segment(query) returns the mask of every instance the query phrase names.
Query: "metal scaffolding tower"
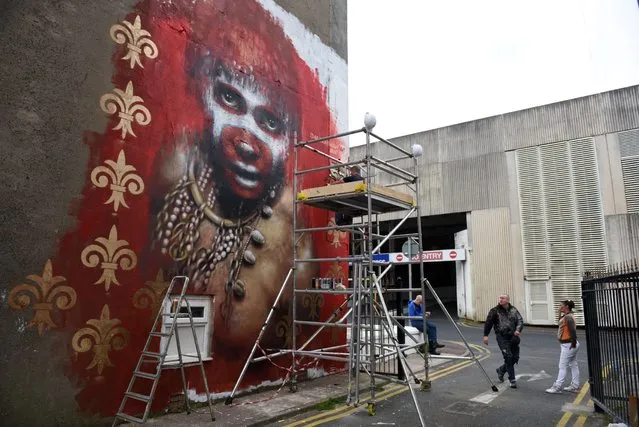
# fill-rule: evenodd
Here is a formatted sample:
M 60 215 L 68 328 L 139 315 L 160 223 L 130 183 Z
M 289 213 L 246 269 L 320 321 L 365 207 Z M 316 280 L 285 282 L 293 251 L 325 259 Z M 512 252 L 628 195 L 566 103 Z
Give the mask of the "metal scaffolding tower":
M 408 348 L 425 346 L 428 342 L 425 326 L 421 336 L 416 336 L 405 329 L 399 319 L 420 319 L 400 314 L 391 314 L 386 302 L 387 295 L 420 291 L 425 297 L 427 288 L 463 340 L 470 356 L 435 356 L 441 358 L 469 359 L 480 368 L 493 391 L 498 391 L 472 349 L 429 282 L 424 276 L 424 267 L 422 259 L 422 233 L 420 209 L 420 187 L 417 159 L 422 153 L 422 147 L 416 144 L 408 151 L 372 132 L 375 122 L 374 116 L 367 114 L 364 128 L 340 134 L 295 143 L 293 185 L 295 209 L 299 203 L 362 219 L 351 224 L 322 227 L 298 227 L 298 219 L 293 214 L 293 265 L 281 288 L 231 394 L 225 403 L 231 404 L 249 364 L 282 355 L 291 355 L 292 365 L 287 376 L 291 392 L 297 390 L 297 374 L 301 371 L 297 358 L 322 359 L 348 363 L 349 378 L 347 404 L 360 405 L 360 372 L 367 373 L 370 380 L 370 399 L 367 403 L 369 414 L 376 414 L 376 379 L 390 380 L 408 385 L 421 425 L 425 425 L 414 388 L 409 385 L 411 379 L 425 391 L 430 390 L 428 351 L 423 351 L 424 377 L 420 380 L 407 363 L 404 353 Z M 381 250 L 386 243 L 397 237 L 399 228 L 411 217 L 416 219 L 418 251 L 408 264 L 419 264 L 419 287 L 399 288 L 382 287 L 382 281 L 394 266 L 393 262 L 380 258 Z M 292 334 L 291 349 L 282 349 L 253 358 L 268 324 L 291 278 L 293 286 L 292 317 L 293 331 L 298 324 L 319 328 L 302 345 L 298 345 L 296 334 Z M 330 230 L 348 232 L 351 237 L 351 253 L 346 257 L 324 258 L 301 258 L 296 244 L 303 234 Z M 317 289 L 306 285 L 300 286 L 297 273 L 300 263 L 348 262 L 351 267 L 352 286 L 344 288 Z M 317 322 L 297 319 L 296 296 L 306 293 L 344 294 L 348 297 L 325 321 Z M 365 158 L 344 162 L 312 146 L 322 142 L 351 135 L 364 132 L 366 139 Z M 300 189 L 300 176 L 314 172 L 355 166 L 360 164 L 365 174 L 363 181 L 334 184 L 321 187 Z M 350 332 L 348 344 L 316 349 L 308 349 L 312 341 L 327 327 L 347 328 Z M 397 379 L 376 371 L 382 357 L 396 356 L 407 375 L 405 379 Z M 328 159 L 329 165 L 299 170 L 298 155 L 301 150 L 309 150 Z M 391 212 L 404 212 L 403 217 L 386 235 L 380 234 L 378 215 Z M 391 148 L 400 155 L 385 160 L 373 155 L 371 137 Z M 376 173 L 386 173 L 398 178 L 394 184 L 382 186 L 372 182 Z M 396 331 L 401 331 L 418 344 L 408 346 L 398 343 Z M 414 173 L 393 164 L 411 159 Z M 391 337 L 390 343 L 378 340 L 383 333 Z M 408 189 L 410 194 L 394 190 L 398 186 Z M 421 320 L 426 326 L 426 311 L 422 310 Z M 346 307 L 346 313 L 339 316 Z

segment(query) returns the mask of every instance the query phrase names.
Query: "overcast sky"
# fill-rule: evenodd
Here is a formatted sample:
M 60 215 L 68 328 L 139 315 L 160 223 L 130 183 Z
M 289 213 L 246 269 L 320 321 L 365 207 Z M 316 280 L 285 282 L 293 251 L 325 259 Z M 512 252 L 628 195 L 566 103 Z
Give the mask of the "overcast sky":
M 364 112 L 369 111 L 377 116 L 376 134 L 390 138 L 623 87 L 639 84 L 639 5 L 635 0 L 348 0 L 349 128 L 362 126 Z M 362 138 L 350 137 L 351 146 L 363 143 Z

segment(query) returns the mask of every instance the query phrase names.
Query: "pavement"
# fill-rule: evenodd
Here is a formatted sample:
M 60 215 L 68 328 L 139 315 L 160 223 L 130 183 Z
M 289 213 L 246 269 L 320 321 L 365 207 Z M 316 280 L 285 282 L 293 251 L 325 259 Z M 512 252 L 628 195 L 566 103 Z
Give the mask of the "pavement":
M 421 392 L 418 385 L 411 382 L 417 404 L 429 426 L 492 426 L 497 425 L 538 426 L 576 426 L 598 427 L 607 426 L 610 421 L 605 415 L 595 413 L 589 395 L 586 351 L 583 333 L 579 330 L 579 340 L 582 346 L 578 356 L 583 386 L 578 393 L 565 393 L 561 395 L 550 395 L 544 392 L 552 383 L 557 373 L 559 347 L 556 341 L 554 328 L 525 327 L 522 336 L 522 356 L 517 368 L 519 389 L 510 389 L 507 382 L 499 384 L 494 371 L 503 361 L 493 335 L 487 348 L 481 342 L 483 324 L 471 322 L 457 322 L 458 326 L 487 373 L 488 378 L 474 362 L 462 359 L 430 358 L 429 378 L 432 382 L 431 392 Z M 288 427 L 326 425 L 335 426 L 352 426 L 391 425 L 406 426 L 419 425 L 415 403 L 407 385 L 376 379 L 375 416 L 371 417 L 367 410 L 370 399 L 368 376 L 361 373 L 360 405 L 345 405 L 349 377 L 345 372 L 298 382 L 298 392 L 291 393 L 288 387 L 266 389 L 244 395 L 237 394 L 232 405 L 226 405 L 223 399 L 215 402 L 213 407 L 216 421 L 212 424 L 207 406 L 199 406 L 191 414 L 173 413 L 149 419 L 146 423 L 158 426 L 253 426 Z M 453 324 L 444 318 L 444 314 L 433 311 L 433 320 L 437 323 L 440 342 L 446 345 L 444 355 L 455 357 L 467 356 L 468 352 Z M 423 359 L 418 354 L 410 354 L 407 358 L 409 365 L 419 378 L 423 378 Z M 493 383 L 498 386 L 497 394 L 490 389 Z
M 457 362 L 431 374 L 432 388 L 430 392 L 421 392 L 413 385 L 415 401 L 405 385 L 377 394 L 375 415 L 371 417 L 366 408 L 355 408 L 342 406 L 330 411 L 311 410 L 303 414 L 280 419 L 268 425 L 269 427 L 358 426 L 416 426 L 420 424 L 417 407 L 422 414 L 426 426 L 452 426 L 492 427 L 497 425 L 520 426 L 558 426 L 598 427 L 609 426 L 609 417 L 594 412 L 589 391 L 585 344 L 578 355 L 582 385 L 578 393 L 549 394 L 544 391 L 551 386 L 557 374 L 559 350 L 554 328 L 525 327 L 522 335 L 521 358 L 516 368 L 518 388 L 510 389 L 508 381 L 499 384 L 495 369 L 504 362 L 492 335 L 488 346 L 481 345 L 482 325 L 467 325 L 459 326 L 471 346 L 476 349 L 490 380 L 498 386 L 497 392 L 492 391 L 484 373 L 474 364 Z M 439 335 L 451 338 L 457 333 L 451 325 L 441 320 L 438 325 Z M 585 343 L 581 330 L 578 334 L 580 342 Z
M 294 393 L 290 392 L 288 386 L 277 389 L 270 389 L 243 395 L 237 394 L 231 405 L 225 405 L 224 399 L 216 401 L 213 406 L 216 421 L 212 424 L 208 406 L 199 406 L 190 413 L 172 413 L 148 419 L 146 423 L 158 427 L 179 425 L 196 427 L 217 425 L 224 426 L 262 426 L 317 409 L 318 405 L 330 407 L 334 404 L 344 403 L 348 392 L 348 374 L 344 372 L 312 379 L 308 379 L 298 382 L 298 390 Z M 468 354 L 466 349 L 461 342 L 439 341 L 447 346 L 441 350 L 442 356 L 464 356 Z M 414 353 L 407 356 L 408 365 L 418 378 L 422 379 L 424 372 L 424 361 L 420 355 Z M 440 370 L 460 361 L 436 357 L 429 358 L 429 372 L 431 376 Z M 370 390 L 370 377 L 364 373 L 360 373 L 360 394 L 365 398 Z M 382 393 L 387 389 L 398 387 L 395 383 L 385 380 L 376 379 L 375 383 L 377 392 Z M 120 424 L 130 426 L 134 424 Z M 365 400 L 360 399 L 363 405 Z

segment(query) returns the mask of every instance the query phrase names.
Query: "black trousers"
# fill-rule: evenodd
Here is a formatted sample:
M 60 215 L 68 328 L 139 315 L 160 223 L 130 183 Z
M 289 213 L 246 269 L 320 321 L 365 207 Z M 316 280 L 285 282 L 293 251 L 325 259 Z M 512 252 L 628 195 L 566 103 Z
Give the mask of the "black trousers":
M 511 341 L 514 335 L 496 335 L 497 342 L 504 359 L 504 364 L 498 368 L 501 373 L 508 373 L 508 377 L 511 382 L 516 380 L 514 365 L 518 363 L 520 351 L 519 343 L 516 344 Z

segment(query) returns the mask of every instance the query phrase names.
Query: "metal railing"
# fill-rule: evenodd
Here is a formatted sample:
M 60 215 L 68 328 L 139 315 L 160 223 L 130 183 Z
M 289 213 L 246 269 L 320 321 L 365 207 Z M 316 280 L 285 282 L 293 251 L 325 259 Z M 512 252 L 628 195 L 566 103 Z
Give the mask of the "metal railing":
M 636 263 L 612 268 L 605 272 L 593 273 L 586 273 L 582 281 L 582 295 L 584 307 L 586 337 L 590 386 L 592 399 L 598 412 L 606 412 L 618 421 L 630 424 L 632 419 L 636 418 L 636 404 L 639 393 L 639 269 Z

